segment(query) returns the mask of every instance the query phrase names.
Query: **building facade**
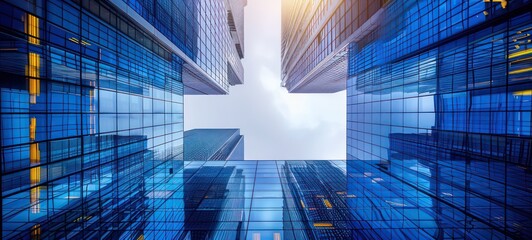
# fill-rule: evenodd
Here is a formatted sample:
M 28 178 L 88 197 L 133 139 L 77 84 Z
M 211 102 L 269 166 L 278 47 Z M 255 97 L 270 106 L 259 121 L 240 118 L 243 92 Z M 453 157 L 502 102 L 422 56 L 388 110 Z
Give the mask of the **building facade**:
M 531 116 L 532 45 L 530 35 L 532 27 L 531 0 L 510 1 L 390 1 L 385 5 L 377 27 L 362 38 L 350 44 L 347 89 L 347 158 L 348 172 L 351 176 L 347 191 L 359 197 L 351 200 L 351 208 L 364 222 L 364 237 L 389 239 L 428 238 L 438 239 L 453 238 L 526 238 L 531 235 L 532 217 L 529 200 L 532 196 L 530 185 L 532 159 Z
M 224 1 L 208 0 L 201 0 L 157 1 L 111 0 L 113 4 L 125 14 L 134 19 L 150 34 L 156 36 L 165 47 L 172 51 L 184 60 L 182 74 L 185 87 L 184 93 L 188 95 L 217 94 L 227 94 L 231 85 L 243 84 L 243 69 L 241 61 L 243 57 L 243 28 L 244 24 L 243 9 L 248 2 L 244 0 L 228 0 Z
M 236 160 L 244 160 L 244 136 L 240 134 L 240 129 L 193 129 L 184 132 L 184 147 L 185 151 L 184 158 L 185 161 L 213 161 Z
M 245 239 L 248 219 L 245 206 L 246 179 L 243 174 L 243 170 L 238 168 L 238 165 L 229 164 L 216 166 L 216 165 L 205 165 L 196 167 L 192 165 L 184 170 L 184 176 L 186 176 L 186 182 L 183 189 L 185 208 L 185 218 L 183 232 L 181 235 L 186 237 L 180 239 Z
M 182 236 L 173 239 L 271 239 L 275 240 L 290 239 L 351 239 L 355 230 L 350 221 L 350 213 L 346 207 L 346 180 L 345 161 L 270 161 L 266 160 L 256 161 L 197 161 L 185 162 L 183 181 L 185 209 L 185 226 L 181 229 L 176 228 L 175 232 Z
M 70 1 L 49 0 L 45 1 L 0 1 L 0 126 L 2 225 L 2 239 L 139 239 L 165 236 L 174 225 L 164 223 L 159 219 L 183 219 L 179 212 L 164 209 L 175 199 L 174 193 L 178 189 L 179 169 L 183 169 L 183 94 L 226 94 L 230 85 L 242 83 L 243 72 L 240 60 L 244 53 L 237 47 L 244 41 L 235 35 L 242 27 L 242 18 L 233 17 L 234 30 L 229 23 L 228 11 L 241 14 L 245 1 L 229 6 L 228 2 L 216 1 L 90 1 L 80 0 Z
M 291 220 L 284 223 L 283 230 L 285 239 L 354 239 L 352 220 L 354 220 L 350 213 L 347 200 L 355 195 L 348 195 L 346 190 L 347 178 L 344 169 L 340 168 L 332 162 L 328 161 L 288 161 L 284 164 L 280 175 L 284 181 L 285 179 L 287 184 L 283 187 L 284 205 L 283 218 Z M 308 229 L 308 231 L 299 231 L 302 229 Z
M 346 84 L 347 55 L 349 43 L 358 40 L 371 31 L 375 29 L 377 23 L 383 12 L 382 7 L 387 0 L 358 0 L 354 1 L 344 0 L 325 0 L 321 1 L 295 0 L 295 1 L 282 1 L 282 70 L 282 86 L 292 93 L 330 93 L 345 90 Z

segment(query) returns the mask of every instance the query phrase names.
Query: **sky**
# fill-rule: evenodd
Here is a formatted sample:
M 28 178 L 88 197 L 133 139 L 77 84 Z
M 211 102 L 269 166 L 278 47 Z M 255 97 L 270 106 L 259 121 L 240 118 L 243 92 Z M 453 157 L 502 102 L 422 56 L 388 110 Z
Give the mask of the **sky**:
M 185 130 L 200 128 L 239 128 L 244 136 L 245 160 L 276 160 L 345 159 L 346 153 L 346 98 L 345 91 L 332 94 L 299 94 L 288 93 L 286 89 L 281 87 L 281 0 L 248 0 L 248 4 L 245 8 L 245 46 L 243 63 L 245 72 L 244 79 L 244 84 L 231 87 L 229 95 L 215 95 L 185 96 Z

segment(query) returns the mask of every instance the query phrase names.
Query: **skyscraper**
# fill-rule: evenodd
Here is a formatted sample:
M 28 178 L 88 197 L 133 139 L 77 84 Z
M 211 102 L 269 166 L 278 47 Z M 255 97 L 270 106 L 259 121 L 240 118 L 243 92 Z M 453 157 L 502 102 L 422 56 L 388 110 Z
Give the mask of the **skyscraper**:
M 284 217 L 286 220 L 284 230 L 285 239 L 351 239 L 355 238 L 352 229 L 352 218 L 348 209 L 347 199 L 355 196 L 347 195 L 346 187 L 347 179 L 344 172 L 334 164 L 328 161 L 294 161 L 285 163 L 280 174 L 281 177 L 286 179 L 286 186 L 283 190 L 284 202 Z M 298 231 L 293 229 L 308 229 L 311 231 Z
M 292 93 L 330 93 L 345 90 L 346 86 L 346 77 L 348 44 L 353 41 L 357 41 L 376 28 L 376 24 L 383 13 L 381 9 L 386 0 L 358 0 L 354 1 L 344 0 L 327 0 L 319 1 L 298 0 L 294 1 L 282 1 L 282 8 L 282 86 Z
M 184 158 L 185 161 L 209 161 L 216 160 L 220 161 L 227 160 L 244 160 L 244 136 L 240 135 L 240 129 L 194 129 L 192 130 L 185 131 L 184 136 L 184 147 L 185 151 Z
M 347 151 L 348 193 L 358 197 L 348 200 L 356 225 L 356 236 L 363 238 L 484 238 L 488 236 L 499 238 L 525 238 L 531 234 L 530 203 L 532 192 L 528 187 L 532 162 L 531 117 L 532 44 L 530 34 L 532 27 L 531 2 L 527 0 L 505 1 L 364 1 L 283 1 L 282 61 L 282 84 L 289 92 L 332 92 L 343 90 L 347 78 Z
M 172 211 L 160 211 L 162 207 L 173 206 L 170 200 L 179 187 L 177 171 L 183 168 L 183 94 L 227 94 L 230 85 L 243 83 L 243 72 L 240 60 L 243 56 L 242 11 L 245 1 L 186 0 L 180 1 L 134 1 L 124 0 L 98 1 L 78 0 L 16 1 L 0 1 L 0 101 L 0 137 L 2 198 L 2 239 L 110 238 L 143 239 L 145 229 L 151 229 L 150 237 L 172 235 L 153 220 L 159 218 L 179 218 L 179 213 Z
M 346 207 L 346 188 L 345 161 L 251 161 L 187 161 L 183 171 L 184 188 L 185 223 L 183 227 L 173 229 L 183 237 L 178 239 L 271 239 L 277 240 L 286 239 L 351 239 L 357 229 L 351 228 L 350 213 Z M 178 222 L 183 220 L 167 219 Z
M 359 215 L 368 229 L 379 228 L 378 231 L 365 231 L 374 238 L 487 238 L 525 238 L 532 234 L 530 201 L 532 194 L 530 183 L 532 159 L 531 148 L 531 114 L 532 46 L 530 34 L 532 27 L 531 1 L 390 1 L 385 6 L 377 27 L 359 40 L 353 41 L 349 47 L 349 63 L 347 87 L 347 146 L 348 172 L 352 177 L 348 185 L 352 194 L 359 196 L 352 200 L 351 209 Z
M 172 20 L 167 29 L 168 33 L 163 35 L 171 36 L 171 41 L 175 40 L 178 47 L 191 45 L 191 51 L 185 52 L 191 61 L 185 61 L 183 71 L 183 82 L 185 86 L 185 94 L 227 94 L 230 86 L 244 83 L 244 78 L 241 60 L 244 56 L 244 25 L 243 10 L 248 0 L 227 0 L 223 1 L 209 0 L 198 1 L 194 0 L 181 0 L 179 1 L 172 1 L 174 6 L 163 6 L 153 9 L 153 3 L 140 4 L 149 12 L 156 11 L 151 13 L 157 25 L 157 18 L 161 18 L 161 22 Z M 159 14 L 166 11 L 165 15 Z M 170 13 L 167 9 L 173 9 Z
M 183 231 L 190 236 L 189 239 L 241 239 L 245 238 L 247 227 L 248 215 L 245 206 L 245 189 L 246 184 L 242 169 L 238 169 L 237 166 L 201 166 L 198 168 L 188 168 L 184 170 L 184 175 L 188 177 L 187 182 L 184 186 L 185 212 L 185 223 Z M 207 188 L 202 186 L 210 186 Z

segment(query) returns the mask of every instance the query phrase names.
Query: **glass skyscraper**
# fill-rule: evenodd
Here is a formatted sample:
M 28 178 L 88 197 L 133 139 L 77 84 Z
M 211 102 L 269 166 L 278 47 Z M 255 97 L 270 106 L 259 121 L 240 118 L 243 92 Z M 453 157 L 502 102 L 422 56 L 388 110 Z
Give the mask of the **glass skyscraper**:
M 179 224 L 161 219 L 183 219 L 183 213 L 174 211 L 173 206 L 182 203 L 178 192 L 183 173 L 183 94 L 227 94 L 230 86 L 243 83 L 243 72 L 240 59 L 243 55 L 242 21 L 244 1 L 189 0 L 175 1 L 143 1 L 117 0 L 103 1 L 75 0 L 71 1 L 51 0 L 26 1 L 0 0 L 0 130 L 2 222 L 2 239 L 150 239 L 172 237 Z
M 228 94 L 229 86 L 243 83 L 243 8 L 247 0 L 106 0 L 4 0 L 0 2 L 0 144 L 2 239 L 273 239 L 528 239 L 532 234 L 532 126 L 532 0 L 438 0 L 434 1 L 394 0 L 283 1 L 283 85 L 291 92 L 335 92 L 347 88 L 347 161 L 226 161 L 243 159 L 243 138 L 237 129 L 183 131 L 183 95 L 188 94 Z M 184 135 L 190 135 L 190 148 Z
M 291 0 L 282 2 L 282 53 L 281 57 L 282 67 L 282 86 L 292 93 L 331 93 L 345 90 L 346 84 L 347 55 L 350 43 L 359 39 L 377 27 L 377 20 L 383 12 L 381 8 L 386 0 Z
M 293 239 L 351 239 L 355 230 L 351 224 L 351 215 L 347 207 L 347 201 L 351 196 L 347 194 L 346 181 L 345 161 L 248 161 L 196 161 L 186 162 L 183 173 L 184 189 L 183 199 L 185 210 L 184 225 L 183 229 L 175 229 L 175 232 L 192 239 L 248 239 L 252 240 L 265 239 L 270 240 Z M 176 239 L 188 239 L 184 237 Z
M 532 2 L 528 0 L 445 1 L 287 1 L 283 2 L 282 61 L 282 84 L 290 92 L 326 93 L 342 90 L 342 84 L 347 82 L 347 193 L 356 197 L 347 200 L 352 215 L 355 230 L 353 237 L 365 239 L 526 238 L 532 235 L 531 182 L 530 168 L 532 163 L 531 145 L 532 47 Z
M 382 8 L 377 27 L 349 46 L 349 63 L 347 87 L 347 157 L 348 173 L 354 176 L 348 184 L 349 192 L 357 196 L 350 207 L 364 221 L 367 237 L 388 239 L 427 238 L 441 239 L 450 238 L 487 239 L 528 238 L 532 235 L 531 144 L 532 46 L 530 34 L 532 30 L 531 0 L 509 1 L 390 1 Z
M 214 161 L 237 160 L 244 160 L 244 136 L 240 135 L 240 129 L 193 129 L 184 132 L 184 161 Z

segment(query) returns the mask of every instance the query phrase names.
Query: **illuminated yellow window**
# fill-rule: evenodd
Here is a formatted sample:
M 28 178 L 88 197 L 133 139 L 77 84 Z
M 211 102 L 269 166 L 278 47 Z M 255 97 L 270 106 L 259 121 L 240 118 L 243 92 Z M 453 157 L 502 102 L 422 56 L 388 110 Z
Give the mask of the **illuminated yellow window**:
M 532 54 L 532 48 L 531 48 L 529 49 L 528 49 L 516 52 L 509 55 L 509 58 L 513 58 L 525 55 Z
M 40 44 L 39 35 L 39 18 L 31 14 L 27 14 L 27 20 L 25 28 L 26 32 L 27 35 L 28 33 L 28 42 L 32 44 L 38 45 Z
M 333 227 L 333 224 L 332 224 L 328 222 L 316 222 L 315 224 L 314 222 L 314 227 Z
M 30 141 L 34 141 L 36 136 L 36 118 L 31 118 L 30 121 Z
M 492 2 L 490 3 L 500 3 L 502 8 L 505 9 L 507 7 L 508 1 L 506 0 L 484 0 L 484 2 L 488 3 Z
M 517 91 L 512 94 L 515 96 L 532 96 L 532 90 L 523 90 L 521 91 Z
M 27 74 L 29 78 L 29 85 L 30 103 L 35 104 L 36 102 L 36 97 L 40 95 L 40 80 L 38 79 L 40 76 L 40 55 L 35 53 L 30 52 L 28 55 L 28 61 Z
M 36 53 L 30 52 L 28 55 L 28 62 L 29 62 L 27 75 L 32 78 L 39 78 L 40 76 L 40 55 Z
M 81 44 L 85 46 L 89 46 L 92 45 L 88 42 L 84 40 L 81 40 Z
M 532 67 L 528 67 L 530 68 L 525 68 L 512 71 L 509 72 L 509 74 L 518 74 L 532 71 Z
M 41 228 L 40 224 L 38 224 L 34 225 L 31 229 L 31 239 L 34 240 L 38 240 L 42 238 L 40 238 L 41 232 Z
M 70 37 L 69 39 L 70 41 L 75 43 L 78 44 L 79 44 L 79 40 L 78 39 L 74 37 Z
M 41 169 L 40 167 L 35 167 L 30 169 L 30 181 L 32 185 L 34 185 L 40 183 Z
M 40 155 L 39 144 L 37 143 L 32 143 L 30 146 L 30 163 L 34 164 L 38 164 L 40 161 Z
M 328 209 L 332 208 L 332 205 L 329 200 L 325 199 L 323 201 L 325 205 Z

